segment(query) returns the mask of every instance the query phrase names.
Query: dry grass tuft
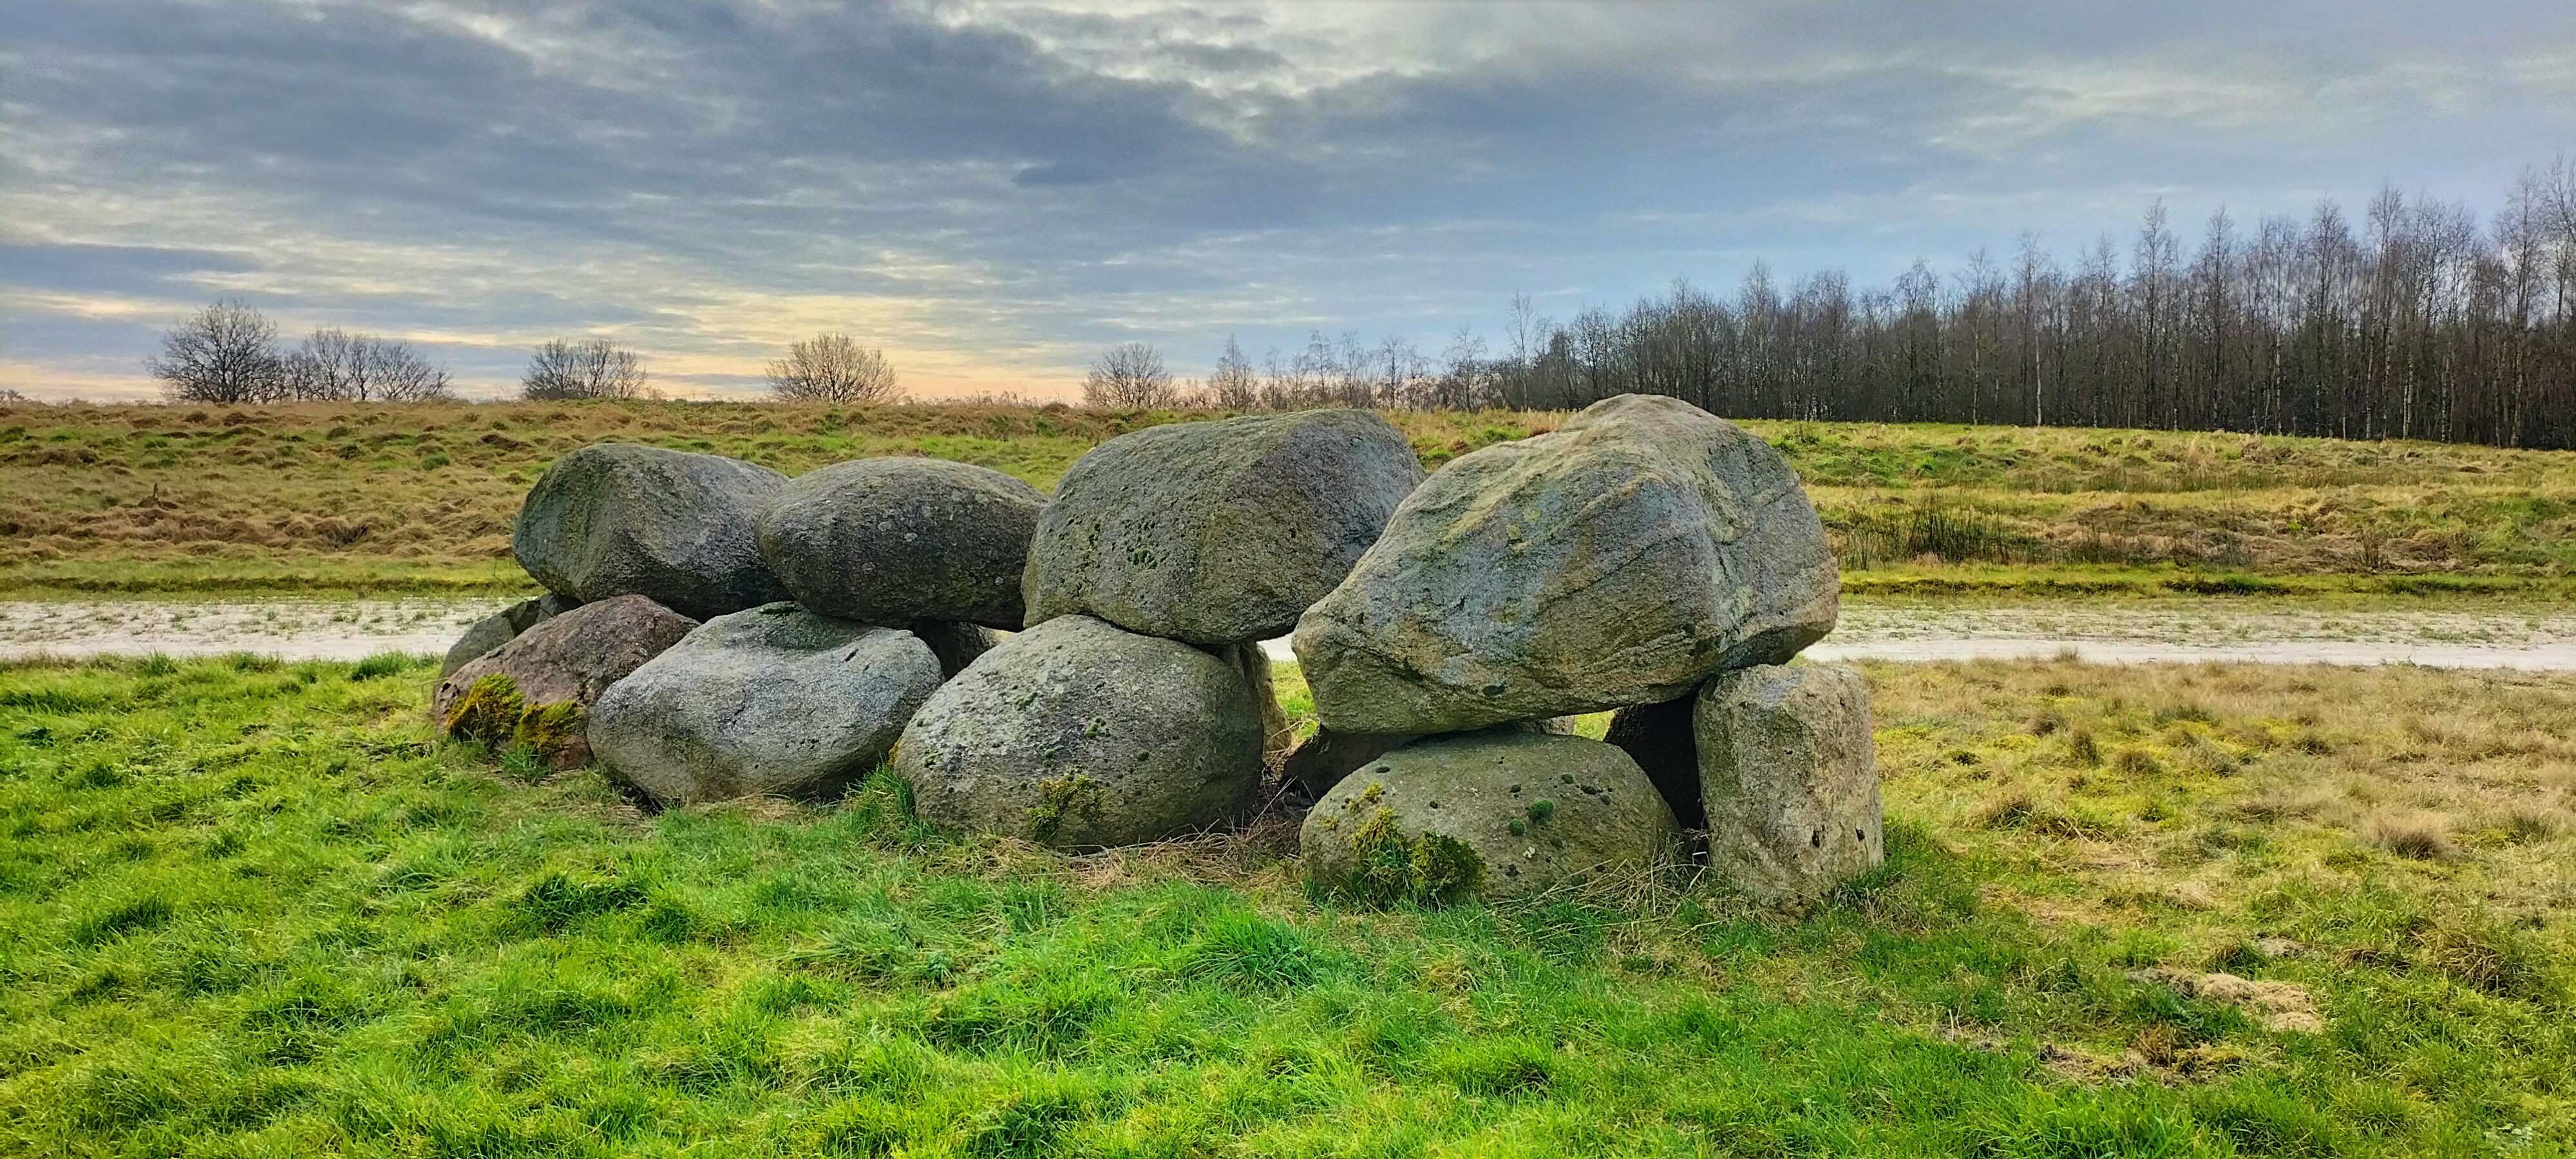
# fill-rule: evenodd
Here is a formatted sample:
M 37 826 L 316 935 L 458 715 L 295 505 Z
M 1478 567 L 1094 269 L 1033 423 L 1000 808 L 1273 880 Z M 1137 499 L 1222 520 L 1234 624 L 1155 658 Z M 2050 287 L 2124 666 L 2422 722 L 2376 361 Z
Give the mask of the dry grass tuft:
M 2458 856 L 2458 849 L 2449 838 L 2446 827 L 2439 818 L 2421 815 L 2401 816 L 2381 814 L 2370 819 L 2362 833 L 2364 841 L 2398 856 L 2427 861 L 2448 861 Z

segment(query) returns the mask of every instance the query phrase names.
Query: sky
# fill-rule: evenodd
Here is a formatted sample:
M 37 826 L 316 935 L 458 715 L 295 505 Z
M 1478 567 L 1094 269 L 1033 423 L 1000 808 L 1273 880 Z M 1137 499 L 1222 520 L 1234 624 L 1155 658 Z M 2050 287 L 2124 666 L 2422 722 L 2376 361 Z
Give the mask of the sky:
M 2325 197 L 2356 208 L 2384 183 L 2492 212 L 2518 171 L 2576 151 L 2576 3 L 2324 2 L 1443 3 L 676 0 L 10 0 L 0 6 L 0 385 L 38 398 L 151 396 L 143 364 L 166 328 L 218 297 L 262 308 L 291 340 L 325 325 L 398 337 L 449 368 L 463 394 L 511 393 L 534 345 L 555 337 L 606 337 L 645 356 L 656 386 L 681 397 L 749 395 L 790 341 L 831 330 L 883 348 L 913 394 L 1066 396 L 1108 344 L 1154 342 L 1180 375 L 1204 375 L 1231 334 L 1253 358 L 1302 347 L 1310 331 L 1404 337 L 1436 353 L 1464 326 L 1498 342 L 1515 292 L 1555 317 L 1662 292 L 1678 277 L 1726 291 L 1759 259 L 1781 280 L 1832 268 L 1874 285 L 1921 259 L 1955 270 L 1973 250 L 2011 253 L 2026 230 L 2065 259 L 2106 230 L 2124 239 L 2159 198 L 2187 238 L 2210 212 L 2304 214 Z

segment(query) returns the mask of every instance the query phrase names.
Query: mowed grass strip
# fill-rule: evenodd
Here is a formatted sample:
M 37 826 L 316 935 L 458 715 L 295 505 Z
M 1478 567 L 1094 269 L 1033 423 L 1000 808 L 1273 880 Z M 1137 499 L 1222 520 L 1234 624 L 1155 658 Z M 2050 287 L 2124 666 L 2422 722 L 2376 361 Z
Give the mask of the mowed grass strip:
M 45 593 L 518 592 L 530 586 L 508 557 L 508 533 L 525 490 L 555 457 L 607 438 L 736 456 L 793 474 L 859 456 L 926 455 L 992 466 L 1047 490 L 1093 444 L 1148 425 L 1222 417 L 1211 411 L 1108 412 L 1020 406 L 636 403 L 0 407 L 0 487 L 23 501 L 0 515 L 0 592 Z M 2425 443 L 2370 443 L 2209 433 L 1918 425 L 1749 422 L 1787 455 L 1813 493 L 1857 593 L 2205 593 L 2569 594 L 2576 571 L 2576 454 Z M 1389 413 L 1427 466 L 1562 424 L 1563 412 Z
M 2576 1011 L 2571 1011 L 2576 681 L 2405 670 L 2117 669 L 2062 663 L 1874 666 L 1892 862 L 1810 914 L 1764 916 L 1687 877 L 1618 881 L 1532 905 L 1371 912 L 1320 906 L 1301 889 L 1283 829 L 1071 858 L 1008 841 L 941 836 L 907 820 L 901 786 L 880 779 L 829 805 L 758 802 L 645 816 L 591 770 L 527 781 L 487 754 L 427 740 L 424 661 L 284 664 L 249 657 L 0 667 L 0 1152 L 37 1155 L 1669 1155 L 1835 1153 L 2089 1155 L 2566 1154 L 2576 1139 Z

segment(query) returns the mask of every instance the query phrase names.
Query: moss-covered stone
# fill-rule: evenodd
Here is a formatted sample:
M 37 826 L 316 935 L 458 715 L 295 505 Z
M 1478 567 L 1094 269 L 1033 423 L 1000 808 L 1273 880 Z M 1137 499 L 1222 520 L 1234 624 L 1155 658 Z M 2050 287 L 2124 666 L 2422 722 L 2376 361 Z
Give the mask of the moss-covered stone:
M 1059 837 L 1067 820 L 1071 819 L 1084 826 L 1095 828 L 1100 825 L 1105 795 L 1101 785 L 1088 776 L 1076 774 L 1042 781 L 1038 784 L 1039 803 L 1027 809 L 1028 838 L 1041 843 L 1052 843 Z
M 1431 903 L 1535 893 L 1595 871 L 1640 868 L 1670 860 L 1678 851 L 1678 831 L 1660 795 L 1633 762 L 1615 748 L 1584 738 L 1507 729 L 1427 739 L 1392 751 L 1338 784 L 1309 812 L 1300 836 L 1310 878 L 1327 894 L 1374 905 L 1406 900 Z
M 523 710 L 511 733 L 510 742 L 513 747 L 524 748 L 551 762 L 558 761 L 583 742 L 584 714 L 579 703 L 564 701 L 551 704 L 529 706 Z
M 496 748 L 504 747 L 509 741 L 525 709 L 524 700 L 514 679 L 503 673 L 491 673 L 477 678 L 449 708 L 442 722 L 448 735 L 457 739 L 477 741 Z

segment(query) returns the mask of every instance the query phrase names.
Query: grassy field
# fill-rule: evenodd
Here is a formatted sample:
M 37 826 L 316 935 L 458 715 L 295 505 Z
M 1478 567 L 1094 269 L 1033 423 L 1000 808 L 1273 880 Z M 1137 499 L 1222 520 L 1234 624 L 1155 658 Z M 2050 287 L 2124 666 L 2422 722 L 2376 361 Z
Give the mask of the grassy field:
M 38 1155 L 1769 1155 L 1864 1152 L 2027 1156 L 2571 1154 L 2576 1135 L 2576 679 L 2413 670 L 2108 669 L 2068 663 L 1872 666 L 1892 862 L 1811 914 L 1765 917 L 1682 873 L 1514 906 L 1356 912 L 1318 904 L 1299 886 L 1286 826 L 1085 858 L 922 831 L 884 780 L 830 805 L 758 803 L 644 815 L 590 770 L 535 781 L 472 750 L 427 743 L 420 661 L 285 664 L 248 658 L 0 667 L 0 1153 Z
M 610 438 L 737 455 L 793 474 L 851 457 L 922 453 L 994 466 L 1045 488 L 1096 442 L 1148 424 L 1210 416 L 977 406 L 905 406 L 855 410 L 814 405 L 633 403 L 263 407 L 0 407 L 0 489 L 17 498 L 0 516 L 0 592 L 21 597 L 71 593 L 514 592 L 530 586 L 508 557 L 508 530 L 524 491 L 555 456 Z M 2363 443 L 2199 433 L 1755 422 L 1806 478 L 1845 559 L 1847 591 L 1864 595 L 2175 593 L 2409 596 L 2485 593 L 2552 599 L 2576 595 L 2576 453 L 2417 443 Z M 1562 413 L 1391 414 L 1429 466 L 1486 445 L 1554 428 Z

